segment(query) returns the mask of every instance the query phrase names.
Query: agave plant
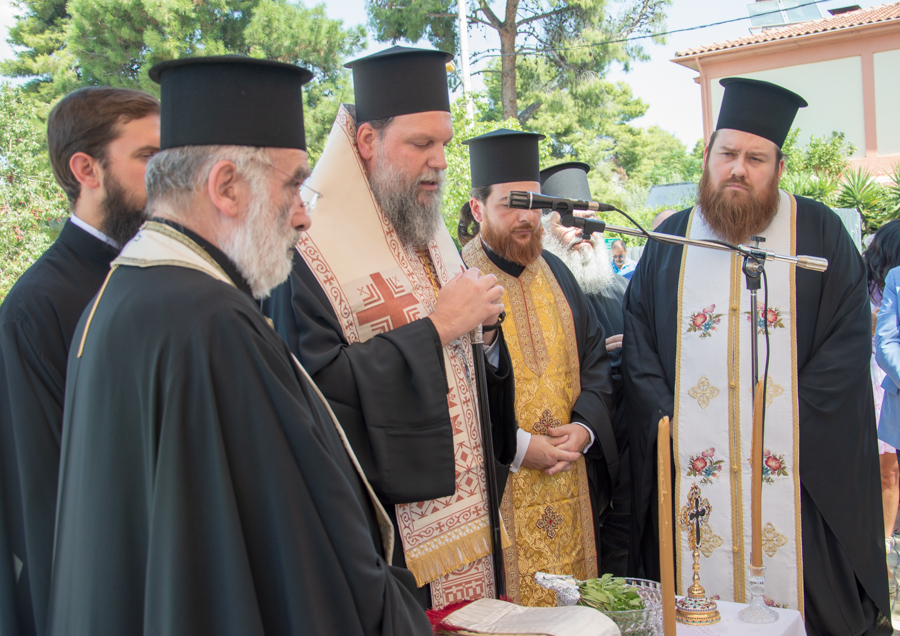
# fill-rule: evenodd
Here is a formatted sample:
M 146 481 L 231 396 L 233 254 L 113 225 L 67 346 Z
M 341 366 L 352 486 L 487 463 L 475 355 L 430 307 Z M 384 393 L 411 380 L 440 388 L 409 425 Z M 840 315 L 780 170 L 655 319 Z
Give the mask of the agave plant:
M 885 209 L 888 219 L 894 219 L 900 217 L 900 162 L 895 167 L 893 172 L 890 176 L 890 182 L 884 188 L 884 199 Z
M 809 197 L 829 205 L 835 205 L 838 193 L 841 187 L 840 177 L 830 174 L 816 172 L 812 181 L 813 192 Z
M 844 176 L 844 181 L 837 199 L 837 204 L 842 207 L 855 208 L 861 215 L 864 225 L 864 233 L 872 233 L 885 219 L 885 195 L 884 190 L 874 179 L 868 171 L 859 168 L 855 170 L 846 172 Z
M 794 171 L 785 172 L 782 176 L 780 182 L 780 187 L 789 193 L 801 196 L 810 196 L 812 174 L 805 171 L 794 170 Z
M 781 177 L 780 187 L 789 193 L 810 198 L 831 205 L 835 203 L 836 194 L 840 188 L 840 179 L 825 173 L 795 170 L 786 173 Z

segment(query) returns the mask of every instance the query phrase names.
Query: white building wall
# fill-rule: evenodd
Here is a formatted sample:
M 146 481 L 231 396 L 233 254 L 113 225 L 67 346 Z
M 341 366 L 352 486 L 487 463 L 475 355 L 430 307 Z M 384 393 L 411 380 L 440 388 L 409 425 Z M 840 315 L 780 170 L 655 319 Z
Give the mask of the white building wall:
M 900 50 L 873 53 L 875 84 L 876 122 L 878 155 L 882 156 L 900 154 Z
M 772 82 L 795 92 L 803 97 L 810 105 L 800 110 L 793 126 L 800 129 L 799 143 L 805 146 L 811 134 L 820 137 L 830 135 L 832 131 L 845 132 L 845 140 L 855 145 L 856 151 L 852 158 L 865 158 L 865 131 L 861 63 L 859 56 L 805 64 L 763 71 L 741 74 L 742 77 Z M 724 89 L 719 83 L 719 78 L 709 80 L 713 107 L 713 123 L 717 120 Z M 891 83 L 896 95 L 900 95 L 896 80 Z M 895 124 L 900 134 L 900 120 Z M 879 154 L 888 154 L 881 149 L 879 143 Z

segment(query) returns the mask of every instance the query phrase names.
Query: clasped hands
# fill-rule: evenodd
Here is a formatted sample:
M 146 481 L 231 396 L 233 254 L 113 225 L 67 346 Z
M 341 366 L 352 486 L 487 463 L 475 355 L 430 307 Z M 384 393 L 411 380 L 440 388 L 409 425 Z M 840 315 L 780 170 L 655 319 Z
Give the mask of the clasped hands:
M 590 434 L 582 424 L 572 423 L 565 425 L 548 429 L 548 435 L 532 434 L 530 442 L 521 465 L 526 468 L 544 471 L 548 475 L 571 470 L 575 461 L 580 457 L 591 441 Z
M 469 268 L 448 281 L 440 290 L 435 311 L 429 316 L 438 332 L 444 346 L 480 325 L 486 326 L 496 324 L 500 314 L 505 309 L 501 301 L 504 291 L 503 287 L 497 284 L 496 276 L 492 274 L 481 275 L 477 268 Z M 484 335 L 484 345 L 490 345 L 496 336 L 496 331 L 486 331 Z

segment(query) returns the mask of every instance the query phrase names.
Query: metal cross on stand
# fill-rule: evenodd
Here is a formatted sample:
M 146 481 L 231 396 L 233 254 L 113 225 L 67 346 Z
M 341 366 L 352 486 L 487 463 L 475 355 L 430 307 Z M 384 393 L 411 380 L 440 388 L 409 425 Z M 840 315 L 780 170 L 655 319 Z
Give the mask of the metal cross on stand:
M 689 543 L 692 550 L 699 549 L 701 542 L 701 532 L 702 526 L 706 525 L 711 511 L 711 506 L 708 499 L 702 498 L 700 488 L 694 483 L 689 491 L 687 506 L 681 509 L 680 522 L 683 527 L 692 531 Z
M 687 505 L 680 509 L 679 524 L 690 533 L 689 542 L 693 558 L 693 567 L 692 584 L 687 591 L 687 595 L 676 602 L 676 621 L 686 624 L 701 625 L 708 625 L 718 622 L 720 618 L 715 602 L 706 598 L 704 588 L 700 585 L 699 564 L 702 527 L 708 524 L 712 508 L 708 500 L 703 498 L 699 487 L 696 483 L 691 486 L 688 494 Z

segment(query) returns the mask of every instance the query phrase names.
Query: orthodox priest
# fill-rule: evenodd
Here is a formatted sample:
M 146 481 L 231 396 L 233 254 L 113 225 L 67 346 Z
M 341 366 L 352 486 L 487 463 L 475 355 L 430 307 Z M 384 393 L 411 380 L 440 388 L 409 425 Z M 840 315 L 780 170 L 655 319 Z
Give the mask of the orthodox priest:
M 147 166 L 148 221 L 112 264 L 112 270 L 76 329 L 68 371 L 49 625 L 49 633 L 59 636 L 142 634 L 188 635 L 431 634 L 429 623 L 415 599 L 407 572 L 388 566 L 394 536 L 389 520 L 372 492 L 327 402 L 262 314 L 256 302 L 291 272 L 291 252 L 301 230 L 308 227 L 312 199 L 302 186 L 308 171 L 300 89 L 312 74 L 296 66 L 236 56 L 213 56 L 164 62 L 149 71 L 162 91 L 161 151 Z
M 468 140 L 473 194 L 461 213 L 479 223 L 479 235 L 466 243 L 462 255 L 467 265 L 496 276 L 504 290 L 503 302 L 509 311 L 502 328 L 512 362 L 516 393 L 517 451 L 501 504 L 502 517 L 512 544 L 504 550 L 507 595 L 522 605 L 556 605 L 555 594 L 535 584 L 535 571 L 573 575 L 580 580 L 596 576 L 596 492 L 617 478 L 618 452 L 612 426 L 614 396 L 603 328 L 570 271 L 555 256 L 542 251 L 540 211 L 510 209 L 506 204 L 510 190 L 540 192 L 538 146 L 541 135 L 502 129 Z
M 56 180 L 66 193 L 72 213 L 54 244 L 20 277 L 0 306 L 0 634 L 45 635 L 50 579 L 67 357 L 71 340 L 82 311 L 101 286 L 120 247 L 134 235 L 142 222 L 145 200 L 144 173 L 147 162 L 159 147 L 159 101 L 145 92 L 117 88 L 90 87 L 68 94 L 53 108 L 48 119 L 48 154 Z
M 626 433 L 622 405 L 621 351 L 624 325 L 623 302 L 628 280 L 613 273 L 608 251 L 600 233 L 585 238 L 580 228 L 562 226 L 559 213 L 553 212 L 541 216 L 544 229 L 542 242 L 544 250 L 558 257 L 569 268 L 594 311 L 606 337 L 606 348 L 610 359 L 616 407 L 615 422 L 616 439 L 620 454 L 620 465 L 617 483 L 605 482 L 597 489 L 595 512 L 598 516 L 599 532 L 595 535 L 600 571 L 624 577 L 627 570 L 627 553 L 630 541 L 630 488 Z M 591 166 L 581 162 L 566 162 L 543 169 L 540 174 L 542 195 L 586 201 L 593 200 L 587 176 Z M 577 215 L 593 216 L 591 212 L 575 211 Z
M 469 331 L 481 324 L 487 325 L 486 344 L 498 337 L 495 327 L 503 307 L 495 277 L 465 269 L 439 212 L 446 164 L 444 147 L 453 136 L 445 65 L 451 56 L 440 51 L 394 47 L 347 64 L 353 70 L 355 106 L 342 106 L 308 185 L 320 195 L 315 224 L 298 242 L 292 274 L 265 304 L 264 310 L 323 392 L 343 426 L 377 495 L 388 510 L 400 536 L 392 562 L 408 568 L 416 578 L 423 606 L 441 607 L 459 600 L 495 596 L 489 530 L 488 501 Z M 509 358 L 504 356 L 490 376 L 495 458 L 507 465 L 516 453 Z
M 777 189 L 784 164 L 781 148 L 798 109 L 807 105 L 801 97 L 772 83 L 728 77 L 716 129 L 705 151 L 698 206 L 673 215 L 660 225 L 661 232 L 735 244 L 755 244 L 777 253 L 809 255 L 829 260 L 826 272 L 811 272 L 780 262 L 767 262 L 760 307 L 750 308 L 739 256 L 723 251 L 649 243 L 626 295 L 624 374 L 635 496 L 635 570 L 650 578 L 658 576 L 656 501 L 656 433 L 661 416 L 673 416 L 673 484 L 676 513 L 686 506 L 689 489 L 696 484 L 713 507 L 702 543 L 703 584 L 708 594 L 740 602 L 748 601 L 748 566 L 750 562 L 750 456 L 752 423 L 751 334 L 757 332 L 760 344 L 760 375 L 766 378 L 762 517 L 766 594 L 774 604 L 802 611 L 809 635 L 891 633 L 879 497 L 879 475 L 871 384 L 867 370 L 871 333 L 864 264 L 839 218 L 824 205 Z M 679 525 L 675 540 L 678 589 L 683 592 L 691 581 L 688 535 Z

